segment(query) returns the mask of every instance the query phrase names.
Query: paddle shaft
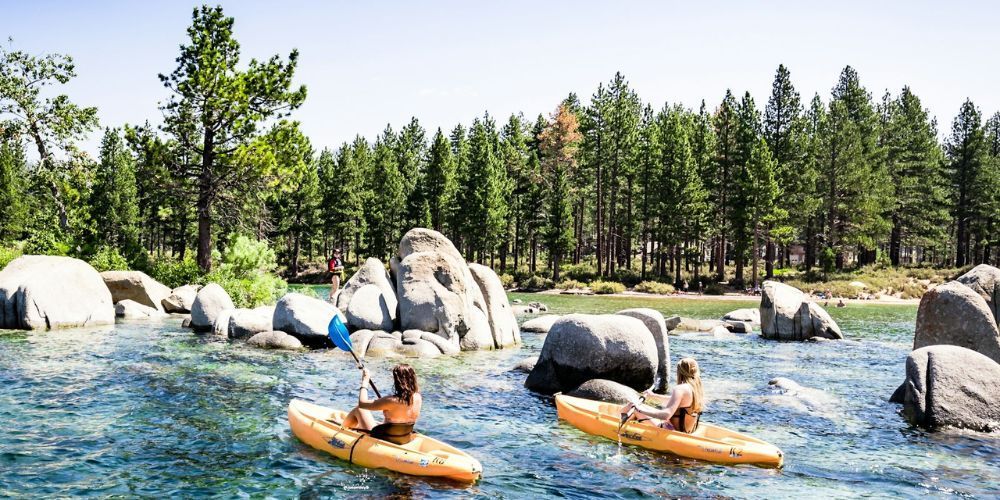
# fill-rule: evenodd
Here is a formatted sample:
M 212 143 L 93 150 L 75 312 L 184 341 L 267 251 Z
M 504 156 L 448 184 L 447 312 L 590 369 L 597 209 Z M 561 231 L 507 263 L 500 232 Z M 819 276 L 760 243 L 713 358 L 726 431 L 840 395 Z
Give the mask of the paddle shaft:
M 359 369 L 363 369 L 364 365 L 352 349 L 350 352 L 354 358 Z M 369 379 L 369 383 L 372 389 L 375 393 L 378 398 L 382 397 L 379 391 L 373 381 Z
M 634 405 L 633 408 L 626 413 L 625 417 L 621 420 L 618 431 L 620 435 L 621 430 L 624 425 L 632 416 L 637 409 Z M 639 399 L 639 403 L 645 402 L 645 396 L 641 395 Z

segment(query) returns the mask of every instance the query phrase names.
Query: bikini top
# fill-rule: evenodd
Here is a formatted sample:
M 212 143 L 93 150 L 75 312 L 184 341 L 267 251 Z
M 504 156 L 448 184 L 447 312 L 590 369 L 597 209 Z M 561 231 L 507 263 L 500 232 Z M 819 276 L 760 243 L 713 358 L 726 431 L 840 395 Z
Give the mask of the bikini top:
M 670 421 L 677 417 L 680 425 L 675 427 L 682 432 L 686 432 L 686 418 L 689 414 L 695 416 L 696 420 L 695 425 L 691 432 L 692 433 L 696 431 L 700 422 L 700 412 L 697 413 L 688 411 L 690 407 L 679 407 L 674 415 L 670 417 Z

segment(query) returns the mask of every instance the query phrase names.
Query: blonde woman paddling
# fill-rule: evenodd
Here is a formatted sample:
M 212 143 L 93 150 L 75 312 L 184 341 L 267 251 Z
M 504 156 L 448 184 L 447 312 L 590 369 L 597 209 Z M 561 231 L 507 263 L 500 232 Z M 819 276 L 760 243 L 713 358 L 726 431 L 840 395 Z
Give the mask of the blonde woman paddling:
M 663 428 L 692 434 L 697 429 L 704 402 L 704 396 L 698 363 L 692 358 L 684 358 L 677 363 L 677 383 L 671 392 L 670 396 L 663 409 L 659 409 L 640 403 L 629 403 L 622 408 L 622 415 L 626 414 L 634 408 L 637 421 L 649 420 Z M 645 395 L 650 395 L 648 390 Z

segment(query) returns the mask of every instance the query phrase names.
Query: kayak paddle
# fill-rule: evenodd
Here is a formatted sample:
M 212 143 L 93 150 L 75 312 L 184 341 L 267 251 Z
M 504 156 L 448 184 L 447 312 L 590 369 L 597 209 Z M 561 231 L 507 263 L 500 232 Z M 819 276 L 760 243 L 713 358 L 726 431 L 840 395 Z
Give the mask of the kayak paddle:
M 359 369 L 363 369 L 364 365 L 353 350 L 353 346 L 346 326 L 336 313 L 328 325 L 328 336 L 335 346 L 340 349 L 350 352 L 354 358 Z M 381 398 L 381 394 L 372 380 L 369 380 L 371 387 L 378 398 Z
M 637 409 L 634 405 L 627 413 L 623 414 L 618 428 L 618 433 L 620 434 L 622 428 L 629 419 L 633 416 Z M 641 404 L 646 400 L 645 395 L 640 395 L 639 399 L 637 404 Z

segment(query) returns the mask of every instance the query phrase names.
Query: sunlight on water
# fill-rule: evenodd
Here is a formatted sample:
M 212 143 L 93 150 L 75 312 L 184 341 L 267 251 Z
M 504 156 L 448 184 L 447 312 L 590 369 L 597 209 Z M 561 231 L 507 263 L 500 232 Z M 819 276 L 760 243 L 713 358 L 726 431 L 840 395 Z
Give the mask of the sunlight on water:
M 705 420 L 748 433 L 779 446 L 787 456 L 784 470 L 714 465 L 643 450 L 585 434 L 558 419 L 551 399 L 524 390 L 524 374 L 510 370 L 518 361 L 538 354 L 545 336 L 526 333 L 522 349 L 472 353 L 436 360 L 411 360 L 420 375 L 425 404 L 419 430 L 471 453 L 485 466 L 481 483 L 466 486 L 364 469 L 314 451 L 291 436 L 285 411 L 289 400 L 298 397 L 345 409 L 354 404 L 359 376 L 348 354 L 337 351 L 298 353 L 269 352 L 195 336 L 173 319 L 160 324 L 120 323 L 114 328 L 0 334 L 0 496 L 194 496 L 313 497 L 378 496 L 528 498 L 543 496 L 620 498 L 644 496 L 823 497 L 955 495 L 985 497 L 1000 495 L 1000 438 L 967 432 L 928 433 L 908 427 L 886 398 L 903 379 L 903 364 L 911 342 L 916 306 L 855 305 L 831 311 L 849 341 L 820 343 L 773 343 L 749 335 L 720 340 L 703 335 L 671 336 L 673 362 L 686 355 L 697 358 L 703 370 L 708 402 Z M 610 313 L 627 307 L 654 307 L 665 313 L 712 319 L 751 302 L 518 295 L 521 299 L 546 301 L 555 315 L 570 312 Z M 370 368 L 380 389 L 391 387 L 388 371 L 394 360 L 373 360 Z M 806 389 L 794 394 L 777 390 L 767 382 L 779 376 L 790 378 Z

